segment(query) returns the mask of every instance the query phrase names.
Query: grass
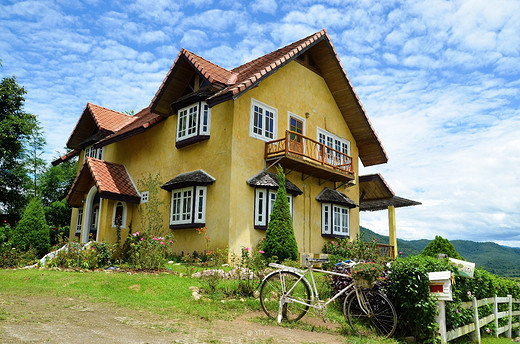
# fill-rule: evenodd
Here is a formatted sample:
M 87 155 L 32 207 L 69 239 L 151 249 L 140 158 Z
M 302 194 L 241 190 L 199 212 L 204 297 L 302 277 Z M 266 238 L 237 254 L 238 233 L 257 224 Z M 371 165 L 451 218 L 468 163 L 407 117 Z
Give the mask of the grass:
M 163 273 L 159 274 L 86 272 L 72 271 L 37 270 L 0 270 L 0 295 L 54 296 L 61 299 L 69 297 L 85 299 L 90 302 L 99 303 L 108 303 L 133 310 L 149 312 L 153 314 L 178 318 L 190 317 L 210 321 L 214 319 L 228 320 L 248 312 L 261 310 L 260 302 L 256 299 L 247 298 L 242 301 L 238 300 L 227 300 L 222 304 L 223 293 L 217 293 L 213 296 L 204 300 L 194 301 L 191 296 L 190 286 L 201 286 L 199 279 L 187 277 L 185 267 L 179 266 L 172 266 L 172 271 L 184 272 L 184 277 L 170 273 Z M 348 334 L 349 329 L 339 307 L 329 306 L 327 317 L 329 322 L 342 324 L 340 330 L 335 330 L 319 325 L 321 320 L 317 321 L 318 325 L 310 325 L 303 321 L 279 324 L 262 316 L 256 317 L 252 321 L 272 326 L 281 326 L 289 328 L 296 328 L 312 332 L 327 332 L 335 334 Z M 345 336 L 347 343 L 367 344 L 370 342 L 356 336 Z M 0 312 L 0 321 L 8 318 L 9 314 Z M 305 318 L 318 317 L 310 311 Z M 380 343 L 398 343 L 393 340 L 385 340 Z M 63 307 L 70 307 L 66 303 Z

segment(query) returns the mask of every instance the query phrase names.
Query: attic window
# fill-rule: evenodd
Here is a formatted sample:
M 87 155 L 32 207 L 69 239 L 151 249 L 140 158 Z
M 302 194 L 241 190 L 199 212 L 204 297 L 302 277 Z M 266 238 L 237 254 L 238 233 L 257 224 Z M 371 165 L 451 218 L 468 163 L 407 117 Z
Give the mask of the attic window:
M 211 110 L 206 102 L 201 101 L 190 105 L 183 108 L 178 111 L 177 126 L 176 145 L 177 149 L 193 143 L 208 139 L 210 135 L 210 126 Z
M 104 147 L 95 149 L 93 145 L 92 145 L 85 147 L 85 157 L 90 157 L 95 158 L 101 160 L 103 160 L 104 152 Z

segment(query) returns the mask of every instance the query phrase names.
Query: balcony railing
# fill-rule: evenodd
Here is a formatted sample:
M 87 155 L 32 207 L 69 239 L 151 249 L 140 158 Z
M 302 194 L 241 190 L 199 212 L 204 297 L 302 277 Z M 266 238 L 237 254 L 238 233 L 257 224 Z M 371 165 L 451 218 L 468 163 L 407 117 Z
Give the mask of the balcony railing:
M 324 166 L 347 173 L 353 174 L 352 157 L 340 151 L 334 149 L 303 135 L 292 131 L 286 130 L 285 137 L 274 141 L 266 142 L 265 149 L 265 159 L 268 160 L 279 157 L 294 157 Z

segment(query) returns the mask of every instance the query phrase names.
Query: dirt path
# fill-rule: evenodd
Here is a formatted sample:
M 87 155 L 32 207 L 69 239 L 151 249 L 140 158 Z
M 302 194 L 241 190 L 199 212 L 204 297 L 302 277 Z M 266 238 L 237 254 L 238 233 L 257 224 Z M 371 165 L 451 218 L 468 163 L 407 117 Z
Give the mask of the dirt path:
M 23 297 L 0 294 L 0 343 L 148 343 L 325 343 L 329 344 L 346 343 L 343 336 L 324 333 L 319 333 L 259 324 L 247 320 L 261 313 L 248 314 L 231 321 L 218 320 L 210 322 L 183 319 L 174 315 L 166 318 L 153 314 L 125 309 L 102 303 L 93 303 L 79 299 L 52 297 Z

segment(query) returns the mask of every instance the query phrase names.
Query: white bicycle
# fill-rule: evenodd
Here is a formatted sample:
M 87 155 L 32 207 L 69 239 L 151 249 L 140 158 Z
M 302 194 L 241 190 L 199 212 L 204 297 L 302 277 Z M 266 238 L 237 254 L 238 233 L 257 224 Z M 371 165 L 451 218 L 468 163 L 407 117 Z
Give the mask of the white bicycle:
M 345 316 L 353 330 L 360 335 L 370 337 L 390 337 L 395 331 L 397 324 L 397 317 L 395 309 L 390 300 L 380 291 L 359 287 L 353 281 L 326 301 L 320 300 L 313 273 L 314 271 L 347 278 L 347 274 L 312 268 L 315 263 L 328 263 L 329 259 L 319 259 L 307 258 L 309 265 L 305 270 L 273 263 L 268 265 L 277 269 L 265 277 L 261 285 L 260 294 L 260 301 L 263 309 L 267 316 L 280 322 L 284 320 L 289 321 L 296 321 L 302 318 L 311 307 L 318 310 L 321 314 L 325 314 L 328 305 L 342 295 L 349 291 L 344 301 L 343 310 Z M 344 263 L 351 267 L 356 263 Z M 310 282 L 305 276 L 310 276 Z

